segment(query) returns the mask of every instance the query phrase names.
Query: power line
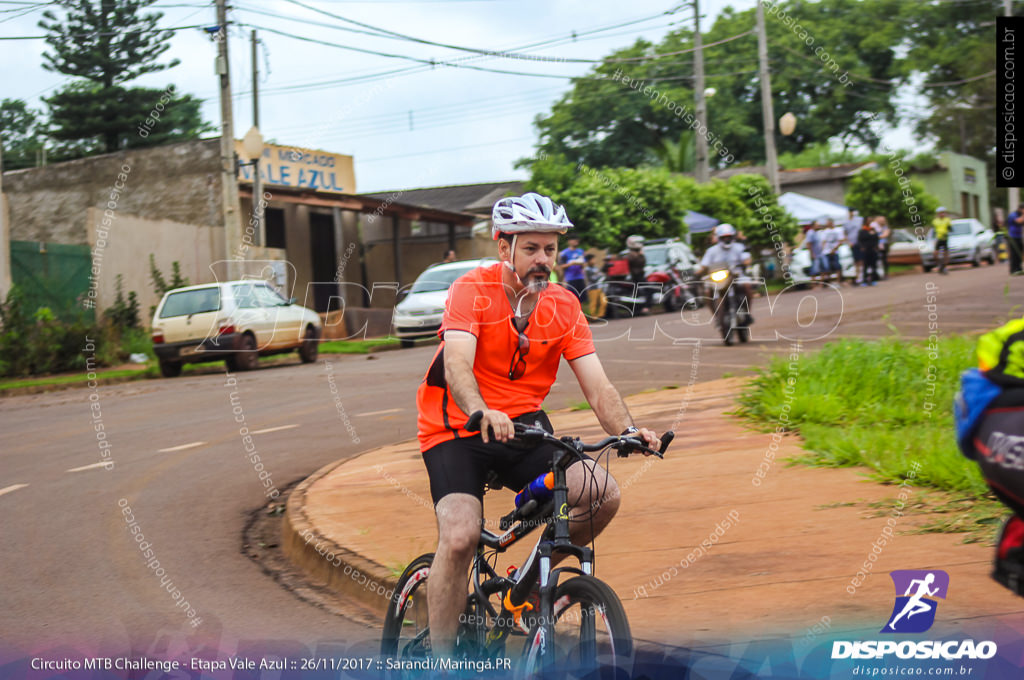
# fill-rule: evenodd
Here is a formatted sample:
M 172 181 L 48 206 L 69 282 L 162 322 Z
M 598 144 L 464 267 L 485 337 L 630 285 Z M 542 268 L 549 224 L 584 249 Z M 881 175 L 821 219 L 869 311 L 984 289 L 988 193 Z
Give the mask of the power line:
M 612 63 L 645 62 L 692 52 L 697 48 L 633 57 L 609 58 L 595 59 L 535 55 L 508 51 L 483 49 L 429 40 L 381 28 L 307 5 L 299 0 L 284 0 L 302 8 L 369 30 L 360 30 L 319 22 L 307 22 L 315 25 L 377 37 L 400 40 L 487 56 L 530 61 L 595 64 Z M 739 34 L 707 45 L 703 48 L 712 47 L 730 42 L 754 33 L 750 30 Z M 244 11 L 298 21 L 305 21 L 265 11 L 245 8 Z M 680 10 L 680 6 L 664 12 L 661 16 L 670 16 Z M 651 19 L 647 18 L 624 23 L 639 23 Z
M 468 52 L 481 55 L 540 61 L 561 61 L 569 63 L 597 63 L 601 60 L 572 58 L 543 57 L 518 53 L 504 52 L 457 45 L 424 39 L 371 25 L 367 23 L 358 21 L 308 5 L 298 0 L 286 0 L 284 1 L 314 12 L 375 32 L 381 37 L 388 37 L 448 49 Z M 682 9 L 683 4 L 663 12 L 660 16 L 670 16 Z M 650 19 L 646 18 L 622 24 L 639 23 Z
M 268 95 L 287 92 L 309 91 L 326 87 L 341 87 L 365 83 L 398 76 L 422 73 L 435 67 L 421 65 L 368 73 L 343 78 L 267 89 Z M 553 47 L 563 43 L 607 38 L 598 34 L 617 29 L 629 25 L 634 25 L 664 17 L 664 12 L 651 16 L 574 32 L 546 38 L 536 42 L 509 48 L 517 51 Z M 448 61 L 456 62 L 484 60 L 494 57 L 471 55 Z M 244 96 L 245 93 L 236 93 L 234 97 Z M 668 27 L 660 25 L 659 29 Z
M 293 34 L 263 26 L 252 24 L 238 24 L 301 41 L 333 47 L 344 50 L 390 58 L 401 59 L 435 67 L 440 66 L 447 66 L 500 74 L 527 76 L 561 79 L 572 79 L 579 76 L 532 73 L 489 68 L 444 60 L 426 59 L 405 55 L 388 53 L 344 45 Z
M 74 39 L 80 39 L 104 36 L 115 36 L 124 33 L 131 33 L 139 31 L 98 31 L 88 33 L 67 35 L 62 37 Z M 154 31 L 159 32 L 173 32 L 185 30 L 198 29 L 206 28 L 210 24 L 201 24 L 199 25 L 194 25 L 163 28 L 155 28 Z M 46 39 L 51 36 L 44 35 L 40 36 L 0 36 L 0 40 L 41 40 Z

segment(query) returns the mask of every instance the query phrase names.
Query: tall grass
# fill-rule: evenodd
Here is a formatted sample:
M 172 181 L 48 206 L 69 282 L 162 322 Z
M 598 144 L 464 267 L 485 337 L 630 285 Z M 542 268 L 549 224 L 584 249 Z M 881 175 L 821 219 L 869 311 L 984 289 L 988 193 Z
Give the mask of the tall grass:
M 739 413 L 754 421 L 776 426 L 788 400 L 790 427 L 799 431 L 809 453 L 802 461 L 823 466 L 867 466 L 885 480 L 903 480 L 914 461 L 921 466 L 915 483 L 979 497 L 987 494 L 987 488 L 975 464 L 961 455 L 955 443 L 952 404 L 962 371 L 974 365 L 974 339 L 961 336 L 942 337 L 935 352 L 923 344 L 890 339 L 875 341 L 846 339 L 825 345 L 820 351 L 803 355 L 792 369 L 787 359 L 774 359 L 748 386 L 741 397 Z M 785 391 L 790 378 L 796 379 L 789 395 Z

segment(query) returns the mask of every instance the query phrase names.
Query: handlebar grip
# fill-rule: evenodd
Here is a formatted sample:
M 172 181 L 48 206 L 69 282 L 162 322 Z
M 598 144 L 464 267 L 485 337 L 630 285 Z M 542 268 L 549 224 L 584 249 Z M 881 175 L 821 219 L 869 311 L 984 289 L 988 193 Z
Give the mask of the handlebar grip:
M 661 443 L 659 453 L 664 454 L 675 435 L 673 431 L 666 431 L 660 439 Z
M 467 431 L 476 432 L 480 430 L 480 426 L 483 416 L 483 411 L 478 410 L 471 414 L 464 427 Z

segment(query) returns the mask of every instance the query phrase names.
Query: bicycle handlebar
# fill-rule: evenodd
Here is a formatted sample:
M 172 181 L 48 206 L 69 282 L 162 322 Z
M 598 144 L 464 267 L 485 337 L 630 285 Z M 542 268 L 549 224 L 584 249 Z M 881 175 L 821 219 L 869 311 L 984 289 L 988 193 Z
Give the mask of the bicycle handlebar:
M 619 457 L 624 457 L 633 451 L 645 451 L 662 459 L 669 445 L 674 438 L 674 431 L 666 431 L 660 439 L 660 446 L 658 450 L 648 447 L 644 441 L 638 438 L 630 436 L 616 436 L 608 437 L 594 444 L 584 444 L 580 441 L 578 450 L 584 452 L 592 452 L 599 451 L 611 446 L 616 446 Z M 513 423 L 516 436 L 523 439 L 536 439 L 553 443 L 563 448 L 570 446 L 567 442 L 539 428 L 526 426 L 520 423 Z M 470 416 L 464 427 L 467 431 L 474 432 L 479 431 L 483 416 L 483 411 L 475 411 Z

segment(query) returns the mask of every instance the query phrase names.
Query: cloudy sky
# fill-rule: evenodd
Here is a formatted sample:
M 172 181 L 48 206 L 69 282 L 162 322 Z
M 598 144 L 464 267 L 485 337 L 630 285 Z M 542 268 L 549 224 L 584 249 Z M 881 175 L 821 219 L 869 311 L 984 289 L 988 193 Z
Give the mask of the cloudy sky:
M 590 65 L 481 56 L 376 33 L 375 28 L 439 43 L 491 50 L 512 50 L 542 56 L 597 59 L 642 37 L 655 43 L 674 27 L 692 21 L 692 10 L 665 1 L 643 0 L 405 0 L 240 0 L 231 3 L 230 52 L 236 138 L 252 125 L 250 31 L 256 27 L 260 41 L 260 128 L 266 139 L 353 155 L 359 192 L 504 180 L 525 175 L 512 167 L 516 159 L 531 155 L 537 136 L 531 122 L 569 88 L 568 77 L 586 74 Z M 209 122 L 219 122 L 218 83 L 214 71 L 215 45 L 199 27 L 176 30 L 166 57 L 182 61 L 176 68 L 141 78 L 132 84 L 163 88 L 172 82 L 177 90 L 204 98 L 203 116 Z M 0 40 L 0 97 L 25 99 L 32 107 L 43 108 L 40 99 L 61 86 L 68 78 L 41 69 L 44 40 Z M 36 23 L 49 3 L 26 0 L 0 0 L 0 37 L 42 35 Z M 213 3 L 184 0 L 160 0 L 153 7 L 165 13 L 159 25 L 168 28 L 215 24 Z M 750 8 L 754 0 L 704 0 L 702 26 L 708 28 L 723 7 Z M 517 72 L 510 74 L 418 63 L 409 59 L 455 61 L 466 66 Z M 896 131 L 886 139 L 906 145 L 906 131 Z M 342 47 L 407 57 L 379 56 Z M 369 25 L 367 29 L 344 19 Z

